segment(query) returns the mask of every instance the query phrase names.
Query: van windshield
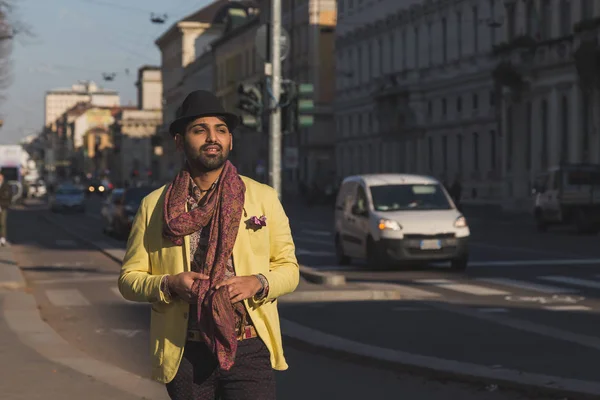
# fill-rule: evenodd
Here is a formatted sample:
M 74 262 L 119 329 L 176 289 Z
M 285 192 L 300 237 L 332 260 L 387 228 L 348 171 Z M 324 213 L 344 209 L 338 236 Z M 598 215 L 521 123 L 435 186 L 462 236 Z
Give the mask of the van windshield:
M 440 184 L 402 184 L 400 185 L 392 185 L 374 186 L 370 187 L 374 208 L 377 211 L 420 210 L 444 210 L 453 209 Z

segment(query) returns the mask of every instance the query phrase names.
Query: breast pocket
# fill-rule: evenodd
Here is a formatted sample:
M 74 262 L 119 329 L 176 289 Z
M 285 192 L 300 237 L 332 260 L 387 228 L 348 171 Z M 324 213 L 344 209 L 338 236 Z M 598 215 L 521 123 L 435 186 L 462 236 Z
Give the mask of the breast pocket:
M 268 231 L 266 227 L 263 227 L 257 230 L 249 229 L 248 233 L 250 240 L 250 244 L 252 249 L 255 254 L 260 255 L 268 255 L 270 248 L 270 240 Z

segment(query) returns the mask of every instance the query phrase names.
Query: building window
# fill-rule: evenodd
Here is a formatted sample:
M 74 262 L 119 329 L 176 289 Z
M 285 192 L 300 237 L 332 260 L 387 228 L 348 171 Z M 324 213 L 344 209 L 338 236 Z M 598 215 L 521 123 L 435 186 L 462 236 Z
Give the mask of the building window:
M 506 8 L 507 24 L 507 40 L 510 41 L 514 39 L 516 35 L 516 3 L 515 2 L 511 3 L 507 3 L 505 6 Z
M 589 132 L 591 110 L 590 109 L 591 101 L 589 92 L 584 90 L 582 93 L 582 104 L 581 108 L 582 112 L 582 122 L 581 126 L 582 130 L 581 153 L 582 162 L 586 163 L 590 161 L 589 158 L 590 153 L 589 148 L 590 141 Z
M 561 100 L 561 148 L 560 161 L 563 162 L 568 162 L 569 158 L 569 114 L 569 109 L 567 96 L 563 96 Z
M 473 170 L 478 171 L 479 169 L 479 137 L 478 133 L 473 133 Z
M 572 23 L 571 8 L 572 10 L 571 0 L 560 0 L 560 36 L 566 36 L 570 34 L 572 30 Z
M 415 26 L 414 31 L 414 52 L 415 68 L 419 68 L 419 50 L 420 45 L 419 40 L 419 28 Z
M 496 154 L 497 152 L 496 145 L 497 147 L 496 138 L 496 133 L 494 130 L 490 131 L 490 165 L 492 170 L 495 170 L 497 166 Z
M 428 153 L 429 171 L 433 173 L 434 167 L 434 149 L 433 138 L 429 136 L 428 141 Z
M 476 93 L 475 92 L 472 96 L 472 104 L 473 110 L 477 110 L 478 108 L 478 94 Z
M 463 137 L 460 133 L 457 137 L 457 158 L 458 168 L 459 172 L 462 172 L 463 168 Z
M 543 169 L 546 169 L 548 165 L 548 105 L 546 100 L 543 100 L 541 104 L 541 141 L 541 165 Z
M 380 38 L 379 37 L 377 41 L 378 45 L 378 64 L 379 76 L 382 76 L 384 73 L 384 65 L 383 46 L 382 39 Z
M 526 34 L 536 39 L 539 32 L 537 24 L 537 16 L 535 10 L 535 5 L 533 1 L 526 2 L 525 18 L 526 26 Z
M 447 22 L 446 18 L 442 18 L 442 52 L 443 62 L 446 63 L 447 61 Z
M 458 10 L 456 13 L 457 26 L 457 30 L 456 34 L 457 38 L 457 53 L 459 59 L 462 55 L 462 13 Z
M 581 11 L 582 19 L 589 18 L 593 16 L 593 2 L 597 0 L 581 0 Z
M 552 9 L 550 0 L 542 0 L 541 7 L 541 18 L 540 27 L 541 31 L 540 33 L 543 40 L 551 39 L 552 35 Z
M 526 113 L 527 111 L 526 120 L 527 127 L 526 130 L 526 142 L 525 151 L 526 169 L 531 171 L 532 163 L 532 146 L 533 124 L 533 114 L 532 109 L 533 107 L 531 101 L 527 105 Z
M 363 64 L 362 53 L 362 49 L 359 44 L 359 46 L 357 50 L 358 73 L 357 75 L 358 79 L 358 85 L 360 85 L 363 81 L 363 67 L 362 69 Z
M 489 92 L 489 103 L 490 107 L 496 106 L 495 105 L 495 95 L 493 90 Z
M 427 42 L 428 48 L 428 63 L 429 67 L 433 67 L 433 42 L 434 40 L 432 36 L 432 24 L 430 21 L 427 26 L 428 36 L 428 44 Z
M 432 101 L 428 101 L 428 116 L 430 119 L 433 115 L 433 106 Z
M 513 114 L 514 111 L 512 107 L 507 107 L 507 115 L 506 138 L 506 150 L 504 151 L 505 155 L 505 162 L 507 171 L 511 171 L 512 167 L 513 140 L 513 127 L 514 123 Z
M 448 138 L 445 134 L 442 138 L 442 148 L 443 166 L 443 170 L 447 172 L 448 166 L 448 148 L 447 143 L 448 145 Z
M 490 6 L 490 22 L 496 22 L 495 18 L 496 16 L 495 9 L 496 5 L 495 4 L 495 0 L 490 0 L 489 4 Z M 496 44 L 496 29 L 494 26 L 490 26 L 491 36 L 491 44 L 494 45 Z
M 462 98 L 460 95 L 458 98 L 457 96 L 456 107 L 457 113 L 462 113 Z
M 367 63 L 368 68 L 367 75 L 367 81 L 369 81 L 373 76 L 374 69 L 373 68 L 373 49 L 370 43 L 367 43 L 367 59 L 368 65 Z
M 404 71 L 407 67 L 407 31 L 403 29 L 402 34 L 402 39 L 401 37 L 402 43 L 402 68 Z
M 446 98 L 443 98 L 442 101 L 442 114 L 444 118 L 447 116 L 447 102 Z
M 395 71 L 395 56 L 394 49 L 395 51 L 394 40 L 394 33 L 392 32 L 389 37 L 390 49 L 389 53 L 389 57 L 390 73 L 396 72 Z M 404 41 L 402 46 L 403 56 L 403 65 L 405 65 L 405 48 L 406 44 L 405 35 L 405 31 L 403 34 L 403 41 Z
M 479 50 L 479 39 L 478 35 L 479 17 L 478 10 L 477 6 L 473 6 L 472 9 L 473 36 L 474 46 L 474 53 L 477 54 Z

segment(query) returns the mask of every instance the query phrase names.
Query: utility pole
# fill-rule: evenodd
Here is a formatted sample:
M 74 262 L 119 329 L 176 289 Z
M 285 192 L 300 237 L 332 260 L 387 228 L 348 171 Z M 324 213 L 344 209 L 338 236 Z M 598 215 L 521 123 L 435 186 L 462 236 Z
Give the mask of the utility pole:
M 276 191 L 280 199 L 281 199 L 281 134 L 281 114 L 279 106 L 281 87 L 281 56 L 280 52 L 281 24 L 281 0 L 271 0 L 271 83 L 272 105 L 270 116 L 270 122 L 269 126 L 270 130 L 269 157 L 269 176 L 270 184 Z

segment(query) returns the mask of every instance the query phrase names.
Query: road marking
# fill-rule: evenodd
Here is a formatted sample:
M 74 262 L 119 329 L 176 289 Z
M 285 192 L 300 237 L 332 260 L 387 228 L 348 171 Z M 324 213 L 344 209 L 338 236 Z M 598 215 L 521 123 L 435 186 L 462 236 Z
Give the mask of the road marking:
M 329 240 L 301 237 L 295 236 L 294 239 L 295 242 L 302 242 L 310 244 L 314 244 L 329 247 L 333 247 L 333 243 Z
M 77 245 L 76 241 L 68 239 L 57 239 L 59 240 L 55 240 L 55 245 L 59 246 L 60 247 L 73 247 Z
M 516 266 L 540 266 L 563 265 L 600 265 L 600 259 L 554 259 L 550 260 L 517 260 L 495 261 L 470 261 L 468 264 L 469 267 L 493 267 Z
M 591 308 L 586 306 L 578 305 L 569 305 L 565 306 L 547 306 L 543 308 L 550 311 L 587 311 L 591 310 Z
M 480 247 L 500 250 L 505 251 L 517 252 L 535 254 L 553 255 L 559 257 L 571 257 L 578 255 L 571 253 L 555 252 L 546 250 L 540 250 L 523 247 L 506 246 L 491 244 L 476 242 L 470 242 L 469 245 Z
M 59 307 L 82 306 L 89 306 L 90 304 L 80 291 L 75 289 L 59 289 L 55 290 L 45 290 L 46 295 L 51 303 L 55 306 Z
M 333 234 L 329 231 L 317 230 L 306 229 L 302 229 L 302 232 L 310 235 L 319 236 L 329 237 Z
M 539 279 L 569 284 L 576 286 L 589 287 L 589 288 L 600 289 L 600 281 L 594 281 L 577 278 L 568 277 L 564 276 L 544 276 L 542 277 L 538 277 Z
M 52 284 L 75 283 L 101 282 L 110 281 L 115 281 L 118 279 L 118 275 L 102 276 L 89 276 L 89 274 L 84 274 L 80 277 L 77 277 L 58 279 L 34 280 L 35 284 Z
M 111 329 L 112 332 L 118 335 L 123 336 L 127 338 L 132 338 L 138 334 L 142 332 L 142 330 L 137 330 L 119 329 Z
M 579 302 L 585 300 L 585 297 L 579 296 L 559 295 L 555 294 L 547 297 L 541 296 L 506 296 L 504 300 L 515 302 L 528 303 L 551 304 L 561 303 L 574 304 Z
M 296 255 L 299 256 L 306 256 L 323 257 L 334 256 L 335 254 L 336 253 L 324 251 L 315 251 L 304 249 L 298 249 L 297 247 L 296 251 Z
M 477 281 L 487 282 L 489 283 L 508 286 L 534 291 L 545 293 L 577 293 L 578 291 L 574 289 L 562 288 L 551 286 L 533 283 L 524 281 L 515 280 L 507 278 L 478 278 Z
M 504 308 L 478 308 L 477 311 L 483 313 L 504 313 L 508 312 L 508 309 Z
M 453 291 L 474 295 L 480 296 L 484 296 L 507 295 L 511 293 L 491 288 L 467 284 L 457 283 L 453 281 L 448 280 L 444 279 L 422 279 L 418 280 L 413 280 L 413 282 L 430 285 Z

